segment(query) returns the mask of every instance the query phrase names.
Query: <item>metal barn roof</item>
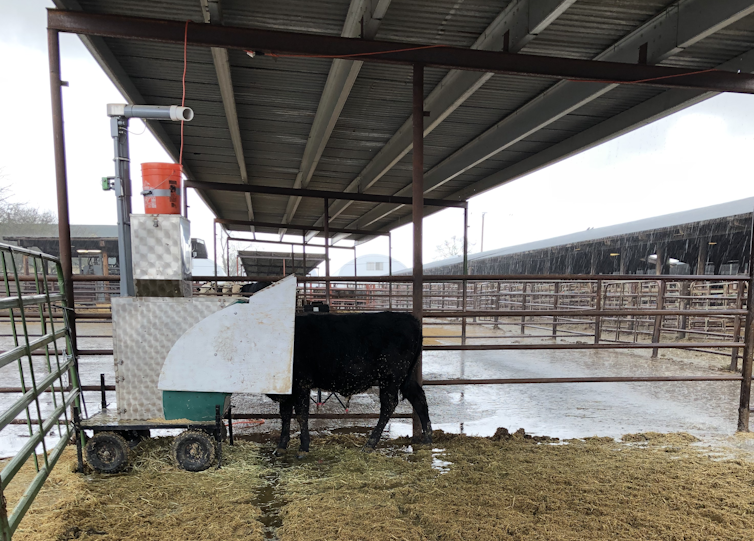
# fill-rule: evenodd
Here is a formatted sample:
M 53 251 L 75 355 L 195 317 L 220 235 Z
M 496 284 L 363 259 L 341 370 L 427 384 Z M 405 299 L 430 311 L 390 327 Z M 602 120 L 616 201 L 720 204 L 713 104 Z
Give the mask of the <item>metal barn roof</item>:
M 649 233 L 693 225 L 695 230 L 685 232 L 684 238 L 709 236 L 713 231 L 711 225 L 720 220 L 739 218 L 745 218 L 746 222 L 740 227 L 747 236 L 751 228 L 751 217 L 754 210 L 754 197 L 716 205 L 668 214 L 630 222 L 592 229 L 528 243 L 468 255 L 468 261 L 484 259 L 578 244 L 598 240 L 606 243 L 615 238 L 638 233 Z M 425 264 L 424 269 L 430 269 L 463 263 L 463 257 L 454 257 Z
M 387 195 L 411 195 L 411 67 L 339 59 L 246 55 L 242 50 L 187 47 L 186 104 L 195 110 L 195 119 L 185 125 L 184 162 L 190 180 Z M 579 59 L 746 72 L 754 72 L 754 0 L 685 0 L 512 0 L 376 0 L 257 0 L 253 3 L 240 0 L 53 0 L 58 8 L 100 14 L 149 17 L 201 23 L 412 43 L 453 45 L 458 47 Z M 429 198 L 464 200 L 715 95 L 708 91 L 570 81 L 426 67 L 425 72 L 425 192 Z M 84 43 L 130 103 L 179 104 L 182 90 L 183 46 L 111 37 L 81 36 Z M 200 194 L 220 219 L 322 226 L 323 206 L 319 199 L 201 190 Z M 392 203 L 330 201 L 330 227 L 386 231 L 411 220 L 411 208 Z M 178 123 L 150 123 L 150 129 L 176 160 L 181 137 Z M 255 227 L 258 232 L 281 232 L 280 227 Z M 247 225 L 227 225 L 228 229 L 253 230 Z
M 247 276 L 277 276 L 291 274 L 303 276 L 307 275 L 325 260 L 324 256 L 320 254 L 306 254 L 306 267 L 304 270 L 304 263 L 303 254 L 299 253 L 295 254 L 295 260 L 290 252 L 250 251 L 239 251 L 238 253 L 243 267 Z

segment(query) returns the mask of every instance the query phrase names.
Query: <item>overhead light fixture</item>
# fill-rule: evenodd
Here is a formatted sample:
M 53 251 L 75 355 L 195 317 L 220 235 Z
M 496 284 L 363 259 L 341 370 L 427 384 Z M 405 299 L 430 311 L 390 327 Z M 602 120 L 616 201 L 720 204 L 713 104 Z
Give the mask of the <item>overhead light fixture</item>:
M 611 258 L 612 257 L 621 255 L 619 254 L 621 253 L 610 253 Z
M 707 244 L 711 245 L 715 245 L 718 243 L 716 242 L 710 242 Z
M 101 253 L 101 250 L 96 249 L 94 250 L 79 249 L 78 248 L 77 253 L 82 254 L 97 254 Z

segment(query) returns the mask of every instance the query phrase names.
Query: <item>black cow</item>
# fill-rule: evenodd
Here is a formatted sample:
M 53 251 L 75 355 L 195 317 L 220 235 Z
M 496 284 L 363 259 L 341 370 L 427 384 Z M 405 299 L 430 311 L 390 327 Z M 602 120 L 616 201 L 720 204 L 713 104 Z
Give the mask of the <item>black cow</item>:
M 380 419 L 367 441 L 365 448 L 374 448 L 399 401 L 399 393 L 410 402 L 421 421 L 423 443 L 431 443 L 431 426 L 425 394 L 415 377 L 414 371 L 421 352 L 422 336 L 420 323 L 411 314 L 385 312 L 369 314 L 312 314 L 295 317 L 295 328 L 292 395 L 268 395 L 274 400 L 279 402 L 282 421 L 281 437 L 275 454 L 279 456 L 286 449 L 290 439 L 290 424 L 294 406 L 301 429 L 300 457 L 309 451 L 310 439 L 308 421 L 311 388 L 317 388 L 348 396 L 363 392 L 374 386 L 379 386 L 380 406 Z
M 271 283 L 273 282 L 262 281 L 246 284 L 244 284 L 241 288 L 240 292 L 243 293 L 253 294 L 273 284 Z

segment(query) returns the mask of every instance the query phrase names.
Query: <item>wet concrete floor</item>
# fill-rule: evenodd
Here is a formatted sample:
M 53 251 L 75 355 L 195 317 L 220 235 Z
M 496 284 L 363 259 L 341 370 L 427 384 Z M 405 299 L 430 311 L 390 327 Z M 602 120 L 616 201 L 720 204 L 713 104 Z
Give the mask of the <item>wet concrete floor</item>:
M 709 441 L 735 434 L 740 383 L 736 382 L 654 382 L 650 383 L 588 383 L 449 386 L 425 386 L 433 428 L 489 437 L 500 425 L 513 430 L 521 427 L 531 434 L 564 438 L 598 436 L 618 437 L 627 433 L 650 431 L 666 432 L 685 431 Z M 727 358 L 674 351 L 662 352 L 660 359 L 650 360 L 648 351 L 508 351 L 424 352 L 423 371 L 425 380 L 459 378 L 526 378 L 580 376 L 697 375 L 721 374 L 720 370 L 727 362 Z M 114 383 L 113 357 L 81 357 L 79 367 L 84 385 L 99 385 L 99 373 L 105 373 L 108 383 Z M 80 348 L 112 348 L 109 324 L 80 324 Z M 254 395 L 236 395 L 233 399 L 236 413 L 275 413 L 278 405 L 265 397 Z M 28 431 L 26 426 L 7 426 L 0 436 L 0 456 L 7 456 L 22 446 Z M 352 397 L 349 411 L 354 413 L 379 412 L 376 392 Z M 376 420 L 344 421 L 317 419 L 310 423 L 314 432 L 349 426 L 372 426 Z M 238 434 L 268 433 L 279 430 L 279 422 L 272 420 L 260 425 L 245 423 L 235 425 Z M 411 419 L 396 419 L 389 423 L 384 436 L 394 437 L 411 433 Z M 19 368 L 13 364 L 0 369 L 0 386 L 19 386 Z M 100 393 L 86 393 L 89 415 L 99 411 Z M 338 413 L 344 410 L 332 397 L 319 411 Z M 18 399 L 18 394 L 0 394 L 0 408 L 5 409 Z M 51 396 L 47 392 L 40 402 L 44 414 L 54 408 Z M 404 401 L 398 406 L 397 413 L 410 413 L 410 406 Z M 2 350 L 12 346 L 12 338 L 1 337 Z M 35 367 L 44 368 L 44 357 L 34 357 Z M 1 324 L 0 333 L 8 334 L 8 324 Z M 115 403 L 114 393 L 108 393 L 108 402 Z

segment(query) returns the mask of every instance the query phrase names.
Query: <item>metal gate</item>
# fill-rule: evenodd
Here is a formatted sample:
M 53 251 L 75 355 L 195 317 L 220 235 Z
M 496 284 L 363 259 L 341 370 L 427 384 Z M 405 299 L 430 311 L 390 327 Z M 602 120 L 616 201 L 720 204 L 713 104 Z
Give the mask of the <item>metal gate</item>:
M 65 295 L 60 260 L 49 255 L 0 244 L 0 269 L 3 290 L 0 294 L 0 316 L 3 326 L 9 325 L 9 337 L 12 341 L 0 354 L 0 371 L 4 371 L 3 377 L 6 382 L 13 364 L 17 365 L 19 386 L 6 396 L 0 411 L 0 437 L 13 438 L 11 425 L 27 425 L 28 440 L 3 467 L 0 473 L 0 540 L 10 540 L 74 433 L 73 420 L 69 412 L 72 406 L 80 407 L 81 393 L 77 373 L 77 362 L 72 350 L 68 311 L 65 305 Z M 31 471 L 33 476 L 25 487 L 17 475 L 24 466 Z M 28 268 L 33 277 L 32 281 L 20 281 L 18 271 L 21 266 Z M 33 330 L 38 325 L 39 333 Z

